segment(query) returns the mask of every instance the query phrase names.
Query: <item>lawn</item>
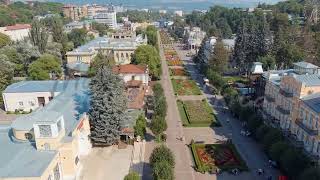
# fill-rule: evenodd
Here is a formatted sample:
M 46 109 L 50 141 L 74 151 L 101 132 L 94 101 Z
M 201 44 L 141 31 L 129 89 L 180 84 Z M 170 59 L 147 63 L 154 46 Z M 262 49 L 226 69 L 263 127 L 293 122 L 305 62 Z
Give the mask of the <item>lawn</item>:
M 183 126 L 188 127 L 201 127 L 216 126 L 220 126 L 220 124 L 217 119 L 212 109 L 209 105 L 206 100 L 188 101 L 181 101 L 177 101 L 178 108 L 183 125 Z
M 172 82 L 175 94 L 180 96 L 187 95 L 201 95 L 201 92 L 195 81 L 187 79 L 184 80 L 180 79 L 172 79 Z
M 188 76 L 188 72 L 183 68 L 170 68 L 170 75 L 173 76 Z
M 236 168 L 240 170 L 241 171 L 247 171 L 248 169 L 247 165 L 246 164 L 243 160 L 233 144 L 231 143 L 223 142 L 225 143 L 215 144 L 191 144 L 191 150 L 195 161 L 196 167 L 196 169 L 200 172 L 204 173 L 205 172 L 214 171 L 218 168 L 222 170 L 223 171 L 231 171 L 231 170 Z

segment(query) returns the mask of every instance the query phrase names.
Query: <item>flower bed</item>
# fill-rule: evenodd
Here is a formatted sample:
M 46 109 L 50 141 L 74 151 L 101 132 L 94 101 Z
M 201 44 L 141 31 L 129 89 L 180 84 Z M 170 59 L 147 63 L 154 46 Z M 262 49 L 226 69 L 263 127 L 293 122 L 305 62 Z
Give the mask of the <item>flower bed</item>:
M 169 36 L 165 31 L 160 31 L 160 37 L 162 44 L 172 44 L 172 41 Z
M 188 72 L 184 71 L 186 70 L 182 68 L 171 68 L 170 71 L 170 75 L 173 76 L 188 76 Z
M 168 61 L 168 66 L 182 66 L 183 64 L 184 63 L 180 60 L 168 60 L 167 63 Z
M 214 170 L 218 168 L 222 170 L 228 171 L 233 169 L 236 168 L 243 171 L 248 170 L 246 164 L 242 159 L 235 147 L 232 143 L 224 143 L 220 144 L 191 144 L 191 148 L 194 158 L 196 165 L 197 170 L 203 173 L 207 171 Z
M 201 92 L 197 85 L 195 81 L 191 80 L 173 79 L 172 78 L 172 82 L 175 94 L 178 95 L 201 95 Z

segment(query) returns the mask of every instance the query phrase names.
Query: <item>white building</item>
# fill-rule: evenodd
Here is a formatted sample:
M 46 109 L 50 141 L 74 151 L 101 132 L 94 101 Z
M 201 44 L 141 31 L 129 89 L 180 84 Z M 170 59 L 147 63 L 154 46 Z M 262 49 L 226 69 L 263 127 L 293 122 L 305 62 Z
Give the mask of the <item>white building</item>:
M 4 91 L 2 95 L 4 103 L 5 109 L 8 112 L 20 111 L 29 112 L 34 110 L 40 107 L 46 106 L 51 100 L 62 92 L 66 90 L 67 88 L 75 85 L 76 81 L 55 81 L 52 80 L 48 81 L 23 81 L 9 85 Z
M 183 11 L 179 10 L 175 11 L 174 10 L 174 14 L 177 16 L 178 16 L 182 17 L 183 15 Z
M 31 25 L 29 24 L 15 24 L 17 25 L 2 27 L 0 27 L 0 32 L 8 36 L 9 36 L 12 41 L 17 41 L 22 40 L 26 37 L 28 37 L 30 29 L 31 29 Z
M 105 24 L 106 25 L 110 28 L 113 29 L 117 29 L 117 23 L 116 12 L 114 11 L 101 11 L 97 13 L 93 18 L 97 23 Z
M 200 27 L 194 27 L 190 29 L 191 28 L 187 28 L 189 27 L 185 28 L 185 32 L 183 32 L 187 35 L 188 39 L 187 38 L 188 49 L 194 52 L 197 52 L 200 47 L 202 42 L 206 35 L 207 34 L 203 31 L 202 31 Z
M 149 71 L 147 67 L 145 66 L 136 65 L 130 64 L 126 64 L 128 65 L 118 65 L 113 67 L 113 72 L 117 74 L 121 77 L 122 77 L 125 83 L 129 83 L 131 81 L 141 81 L 143 85 L 148 86 L 149 80 Z
M 159 10 L 159 13 L 162 14 L 166 14 L 167 12 L 167 10 Z

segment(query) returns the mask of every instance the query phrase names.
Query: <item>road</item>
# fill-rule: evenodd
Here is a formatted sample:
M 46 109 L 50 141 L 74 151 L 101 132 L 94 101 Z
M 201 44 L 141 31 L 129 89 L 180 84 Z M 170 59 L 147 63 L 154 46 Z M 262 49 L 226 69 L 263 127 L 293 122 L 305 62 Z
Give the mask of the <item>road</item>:
M 231 138 L 237 149 L 249 167 L 250 171 L 246 173 L 241 173 L 240 176 L 231 176 L 223 175 L 216 177 L 218 180 L 227 179 L 238 179 L 255 180 L 266 179 L 263 177 L 257 175 L 256 170 L 260 168 L 263 168 L 268 176 L 272 175 L 274 180 L 279 174 L 277 170 L 268 167 L 268 160 L 266 156 L 262 150 L 251 138 L 239 135 L 242 128 L 240 123 L 236 118 L 235 120 L 229 112 L 223 113 L 221 109 L 226 108 L 222 95 L 215 98 L 205 90 L 205 88 L 201 86 L 203 77 L 198 71 L 195 65 L 190 58 L 186 56 L 187 51 L 181 49 L 179 44 L 176 44 L 175 47 L 180 57 L 184 62 L 186 68 L 189 72 L 192 79 L 196 80 L 203 93 L 214 108 L 218 118 L 222 125 L 222 128 L 217 128 L 211 129 L 211 131 L 207 129 L 206 131 L 202 130 L 197 133 L 195 129 L 186 128 L 185 132 L 188 137 L 192 136 L 195 137 L 201 136 L 206 138 L 202 139 L 203 140 L 208 141 L 208 137 L 212 142 L 211 138 L 216 139 L 220 139 L 224 137 Z M 207 175 L 200 179 L 210 179 Z M 207 136 L 202 133 L 205 133 L 209 136 Z M 229 122 L 225 121 L 229 119 Z

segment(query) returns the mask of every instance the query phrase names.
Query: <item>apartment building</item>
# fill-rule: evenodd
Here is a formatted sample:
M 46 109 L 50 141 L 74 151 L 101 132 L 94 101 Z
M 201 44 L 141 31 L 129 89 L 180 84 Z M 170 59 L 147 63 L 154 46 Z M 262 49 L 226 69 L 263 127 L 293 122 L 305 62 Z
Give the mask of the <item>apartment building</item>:
M 77 21 L 82 20 L 80 19 L 88 16 L 88 7 L 86 5 L 82 6 L 78 6 L 70 4 L 66 4 L 68 5 L 63 6 L 63 13 L 64 17 L 70 18 L 70 19 L 74 21 Z
M 96 55 L 100 52 L 106 55 L 111 55 L 113 58 L 116 64 L 131 64 L 131 58 L 136 48 L 141 45 L 147 44 L 147 38 L 142 36 L 143 35 L 139 35 L 131 38 L 119 38 L 99 37 L 91 41 L 84 45 L 79 47 L 72 51 L 66 53 L 67 59 L 68 67 L 72 69 L 72 67 L 78 67 L 80 63 L 83 70 L 88 70 L 88 68 L 91 63 Z
M 117 29 L 118 25 L 117 27 L 117 21 L 116 12 L 114 11 L 105 10 L 103 11 L 99 11 L 94 17 L 93 15 L 93 20 L 97 22 L 98 23 L 106 25 L 111 29 Z
M 271 120 L 281 128 L 286 133 L 295 140 L 295 144 L 298 146 L 304 147 L 305 151 L 317 159 L 320 155 L 320 125 L 320 71 L 318 66 L 305 62 L 294 63 L 294 68 L 285 70 L 275 71 L 268 71 L 262 76 L 266 79 L 265 94 L 263 108 L 267 119 Z
M 85 79 L 70 81 L 70 85 L 66 88 L 49 103 L 45 106 L 37 109 L 28 115 L 19 116 L 11 125 L 1 125 L 0 130 L 0 168 L 0 180 L 43 180 L 78 179 L 80 173 L 82 168 L 82 163 L 78 160 L 89 153 L 91 149 L 91 144 L 88 137 L 90 133 L 89 119 L 87 114 L 89 107 L 89 101 L 88 88 L 89 80 Z M 14 85 L 15 89 L 24 92 L 26 87 Z M 24 98 L 25 95 L 21 95 L 20 98 Z

